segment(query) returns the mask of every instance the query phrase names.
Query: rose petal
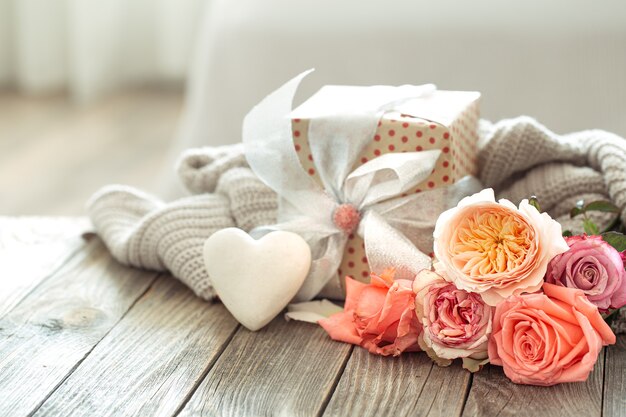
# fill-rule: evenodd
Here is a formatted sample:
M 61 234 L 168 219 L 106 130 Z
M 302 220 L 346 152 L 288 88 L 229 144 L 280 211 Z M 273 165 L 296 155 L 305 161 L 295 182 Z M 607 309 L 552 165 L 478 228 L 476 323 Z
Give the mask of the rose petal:
M 318 321 L 318 323 L 329 335 L 333 340 L 353 344 L 360 344 L 361 338 L 353 324 L 353 317 L 351 313 L 347 312 L 343 312 L 334 315 L 328 318 Z

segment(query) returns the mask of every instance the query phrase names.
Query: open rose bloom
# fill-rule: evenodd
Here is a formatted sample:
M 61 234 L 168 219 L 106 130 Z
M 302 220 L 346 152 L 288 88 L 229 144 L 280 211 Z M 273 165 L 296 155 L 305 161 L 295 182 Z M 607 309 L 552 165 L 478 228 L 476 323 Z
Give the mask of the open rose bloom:
M 543 289 L 544 293 L 528 294 L 512 297 L 496 306 L 493 333 L 489 343 L 489 357 L 492 364 L 503 366 L 505 374 L 514 382 L 523 384 L 544 385 L 552 385 L 557 383 L 585 381 L 595 365 L 602 346 L 615 343 L 616 339 L 610 328 L 605 322 L 594 305 L 589 302 L 582 291 L 545 283 Z
M 479 295 L 458 289 L 452 283 L 448 282 L 433 271 L 423 270 L 417 274 L 413 284 L 413 288 L 416 295 L 416 312 L 423 326 L 423 331 L 420 335 L 420 347 L 429 354 L 431 358 L 441 366 L 446 366 L 450 364 L 452 359 L 463 358 L 463 367 L 473 372 L 479 371 L 480 366 L 488 362 L 488 339 L 492 326 L 492 307 L 484 303 Z
M 611 308 L 619 308 L 626 305 L 626 272 L 621 254 L 614 248 L 607 243 L 599 236 L 588 236 L 584 235 L 565 238 L 571 250 L 557 256 L 550 262 L 546 277 L 546 282 L 570 288 L 574 288 L 582 290 L 589 300 L 601 310 L 607 310 Z
M 539 213 L 527 200 L 523 200 L 518 207 L 506 200 L 495 201 L 493 189 L 486 189 L 472 196 L 464 198 L 456 207 L 441 214 L 436 224 L 434 235 L 434 252 L 438 262 L 438 272 L 455 284 L 457 288 L 480 294 L 487 304 L 494 306 L 508 297 L 526 292 L 536 292 L 541 288 L 548 264 L 555 256 L 570 249 L 562 236 L 561 225 L 545 213 Z

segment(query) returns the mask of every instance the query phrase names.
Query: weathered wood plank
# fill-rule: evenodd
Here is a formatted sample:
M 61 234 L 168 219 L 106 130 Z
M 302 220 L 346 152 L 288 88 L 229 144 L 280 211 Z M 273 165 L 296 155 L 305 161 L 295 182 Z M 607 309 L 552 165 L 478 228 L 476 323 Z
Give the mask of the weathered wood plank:
M 605 348 L 606 350 L 604 385 L 603 417 L 622 416 L 626 416 L 626 334 L 618 335 L 616 344 Z
M 396 358 L 374 355 L 362 348 L 355 348 L 345 370 L 323 416 L 379 416 L 383 415 L 400 416 L 457 416 L 461 413 L 464 401 L 464 393 L 469 384 L 470 374 L 457 363 L 447 368 L 442 368 L 432 363 L 426 354 L 420 353 L 402 355 Z
M 501 367 L 493 366 L 487 366 L 480 372 L 474 374 L 473 381 L 465 408 L 463 416 L 524 416 L 534 417 L 541 416 L 560 417 L 582 416 L 591 417 L 601 415 L 602 392 L 604 365 L 604 349 L 599 358 L 594 370 L 585 383 L 569 383 L 546 387 L 519 385 L 513 383 L 505 376 Z
M 332 341 L 320 327 L 307 323 L 291 321 L 287 322 L 279 316 L 265 328 L 256 333 L 240 328 L 179 416 L 183 417 L 196 416 L 316 416 L 321 413 L 351 352 L 351 346 Z
M 193 391 L 227 344 L 237 327 L 237 323 L 220 303 L 211 304 L 198 298 L 182 284 L 169 276 L 161 276 L 151 288 L 41 407 L 34 416 L 88 416 L 92 417 L 109 416 L 173 416 L 186 400 L 186 395 Z
M 37 408 L 118 321 L 156 278 L 156 274 L 124 267 L 113 260 L 99 240 L 94 240 L 54 275 L 41 284 L 0 320 L 0 415 L 16 417 L 27 415 Z
M 86 245 L 80 234 L 88 228 L 88 221 L 84 218 L 78 218 L 0 217 L 0 318 L 13 308 L 32 290 L 62 265 L 71 256 Z

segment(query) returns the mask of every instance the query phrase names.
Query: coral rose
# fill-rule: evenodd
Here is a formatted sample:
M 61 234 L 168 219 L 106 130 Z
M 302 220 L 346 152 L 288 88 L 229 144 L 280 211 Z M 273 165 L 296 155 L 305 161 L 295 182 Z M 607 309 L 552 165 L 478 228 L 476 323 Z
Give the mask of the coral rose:
M 582 291 L 546 283 L 543 287 L 544 293 L 526 294 L 509 298 L 498 305 L 495 310 L 493 333 L 489 342 L 489 359 L 492 364 L 503 366 L 505 374 L 515 383 L 547 386 L 565 382 L 585 381 L 592 370 L 595 364 L 602 346 L 615 343 L 616 337 L 601 316 L 596 306 L 589 302 Z
M 527 200 L 523 200 L 518 207 L 506 200 L 500 200 L 496 203 L 493 189 L 486 189 L 472 196 L 464 198 L 457 206 L 441 214 L 434 229 L 434 253 L 438 261 L 438 271 L 447 279 L 453 282 L 457 288 L 480 294 L 487 304 L 494 306 L 507 297 L 525 292 L 535 292 L 541 288 L 548 263 L 555 256 L 570 249 L 562 236 L 560 224 L 545 213 L 540 213 Z
M 545 280 L 550 283 L 571 288 L 576 288 L 582 290 L 590 301 L 600 309 L 619 308 L 626 305 L 626 272 L 621 255 L 617 250 L 603 240 L 601 236 L 589 236 L 584 235 L 565 238 L 570 250 L 555 257 L 549 264 Z
M 488 339 L 492 326 L 492 307 L 486 305 L 479 295 L 458 289 L 433 271 L 423 270 L 417 274 L 413 284 L 413 289 L 416 294 L 416 313 L 422 324 L 423 330 L 419 339 L 420 347 L 429 354 L 431 358 L 441 366 L 446 366 L 450 364 L 452 359 L 463 358 L 463 367 L 473 372 L 478 371 L 482 365 L 488 362 Z
M 408 280 L 394 280 L 394 270 L 390 269 L 380 275 L 372 274 L 370 284 L 361 283 L 346 276 L 346 287 L 347 293 L 344 311 L 318 322 L 334 340 L 359 345 L 374 353 L 386 356 L 391 355 L 396 356 L 405 351 L 419 351 L 417 339 L 421 329 L 415 314 L 415 295 L 411 289 L 412 282 Z

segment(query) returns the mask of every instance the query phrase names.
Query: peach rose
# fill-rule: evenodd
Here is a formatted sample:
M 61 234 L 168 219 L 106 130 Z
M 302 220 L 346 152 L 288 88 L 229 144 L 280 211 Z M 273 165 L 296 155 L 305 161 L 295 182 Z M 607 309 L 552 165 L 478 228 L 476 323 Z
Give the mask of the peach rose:
M 372 274 L 370 284 L 361 283 L 346 276 L 346 287 L 347 293 L 344 311 L 318 322 L 334 340 L 359 345 L 374 353 L 386 356 L 390 355 L 397 356 L 406 351 L 419 351 L 417 340 L 421 330 L 415 312 L 415 295 L 411 289 L 412 282 L 408 280 L 394 280 L 394 270 L 390 269 L 380 275 Z
M 562 236 L 561 225 L 545 213 L 539 213 L 527 200 L 523 200 L 518 208 L 509 201 L 503 199 L 496 203 L 493 189 L 486 189 L 476 194 L 463 199 L 456 207 L 446 211 L 438 218 L 434 232 L 434 253 L 437 259 L 438 272 L 455 284 L 457 288 L 480 294 L 487 304 L 494 306 L 511 295 L 537 291 L 541 288 L 548 264 L 553 257 L 570 249 Z
M 482 365 L 488 362 L 488 339 L 492 326 L 492 307 L 486 305 L 479 295 L 458 289 L 433 271 L 423 270 L 417 274 L 413 284 L 413 289 L 416 294 L 416 313 L 422 324 L 423 330 L 418 340 L 421 348 L 440 366 L 448 366 L 454 358 L 462 358 L 464 368 L 472 372 L 478 371 Z
M 565 382 L 585 381 L 592 370 L 595 364 L 602 346 L 615 343 L 615 336 L 600 314 L 596 306 L 590 303 L 581 290 L 563 287 L 545 283 L 543 287 L 544 293 L 527 294 L 512 297 L 496 306 L 493 333 L 489 342 L 489 359 L 492 364 L 503 366 L 505 374 L 515 383 L 547 386 Z

